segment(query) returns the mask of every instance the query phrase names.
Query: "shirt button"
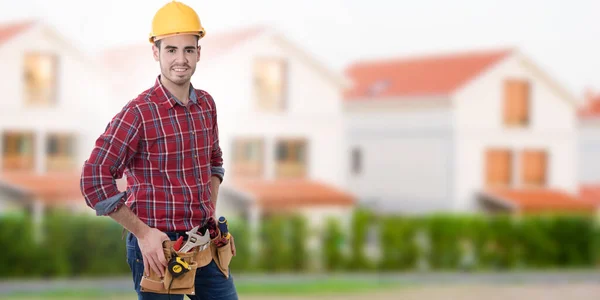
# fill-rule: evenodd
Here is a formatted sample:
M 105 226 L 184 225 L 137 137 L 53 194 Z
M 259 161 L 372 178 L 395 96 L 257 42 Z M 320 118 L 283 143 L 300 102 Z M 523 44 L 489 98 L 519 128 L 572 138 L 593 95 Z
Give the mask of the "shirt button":
M 194 131 L 190 131 L 191 134 L 194 135 L 195 135 L 195 132 Z

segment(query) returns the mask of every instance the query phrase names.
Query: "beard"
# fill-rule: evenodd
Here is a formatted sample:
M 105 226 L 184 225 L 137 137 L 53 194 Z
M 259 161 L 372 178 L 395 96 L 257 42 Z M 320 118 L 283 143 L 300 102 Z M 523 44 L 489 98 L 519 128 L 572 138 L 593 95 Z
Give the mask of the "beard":
M 174 65 L 165 67 L 161 65 L 161 69 L 163 77 L 164 77 L 173 83 L 177 85 L 184 85 L 190 82 L 192 76 L 195 72 L 195 68 L 187 64 L 180 64 L 178 65 Z

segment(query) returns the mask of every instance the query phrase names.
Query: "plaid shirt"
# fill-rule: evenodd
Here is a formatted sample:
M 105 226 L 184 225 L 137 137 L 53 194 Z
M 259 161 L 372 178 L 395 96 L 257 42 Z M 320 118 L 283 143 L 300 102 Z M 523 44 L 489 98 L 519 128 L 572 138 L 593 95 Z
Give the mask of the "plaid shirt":
M 217 176 L 222 182 L 224 173 L 222 155 L 219 145 L 216 107 L 213 99 L 207 92 L 190 87 L 189 106 L 184 106 L 161 85 L 159 75 L 153 87 L 145 91 L 129 103 L 113 118 L 102 135 L 96 140 L 94 149 L 84 164 L 81 177 L 81 190 L 87 205 L 95 209 L 97 215 L 107 215 L 117 210 L 125 202 L 141 220 L 149 226 L 165 231 L 177 231 L 188 230 L 198 225 L 202 226 L 207 223 L 208 218 L 213 217 L 215 208 L 211 201 L 211 176 Z M 119 192 L 115 180 L 121 178 L 124 173 L 127 177 L 128 186 L 126 192 Z

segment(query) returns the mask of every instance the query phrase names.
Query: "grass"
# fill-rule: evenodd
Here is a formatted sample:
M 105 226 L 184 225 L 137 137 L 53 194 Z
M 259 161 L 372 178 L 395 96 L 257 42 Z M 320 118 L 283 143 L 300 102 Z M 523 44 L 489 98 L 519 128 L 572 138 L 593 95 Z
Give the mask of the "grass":
M 399 288 L 399 283 L 371 281 L 367 281 L 356 279 L 321 279 L 317 280 L 307 280 L 296 282 L 275 282 L 269 283 L 265 282 L 255 283 L 246 282 L 236 283 L 236 287 L 239 295 L 280 295 L 285 296 L 300 295 L 304 296 L 311 295 L 320 295 L 367 292 L 377 290 Z M 0 295 L 0 299 L 14 299 L 27 300 L 50 299 L 64 299 L 68 300 L 81 299 L 111 299 L 116 300 L 133 299 L 137 298 L 134 292 L 104 291 L 96 289 L 68 290 L 63 289 L 44 292 L 22 292 L 5 295 Z

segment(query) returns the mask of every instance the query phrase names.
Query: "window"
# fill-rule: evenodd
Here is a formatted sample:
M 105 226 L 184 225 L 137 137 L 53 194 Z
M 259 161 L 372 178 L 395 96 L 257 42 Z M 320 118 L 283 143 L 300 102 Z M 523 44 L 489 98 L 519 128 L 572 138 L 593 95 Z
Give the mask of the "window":
M 518 80 L 506 80 L 504 87 L 504 124 L 508 126 L 524 126 L 528 124 L 529 120 L 530 90 L 529 82 Z
M 3 134 L 2 169 L 6 171 L 32 171 L 34 168 L 34 137 L 33 133 L 25 132 L 8 132 Z
M 307 162 L 307 144 L 305 140 L 293 140 L 286 139 L 277 142 L 276 149 L 276 177 L 281 178 L 304 178 L 307 174 L 307 170 L 306 166 Z
M 362 170 L 362 153 L 361 149 L 357 148 L 353 148 L 351 152 L 351 162 L 352 170 L 353 174 L 360 174 Z
M 526 150 L 521 153 L 522 170 L 522 179 L 523 185 L 528 186 L 533 186 L 540 187 L 546 185 L 547 161 L 547 154 L 545 151 L 533 150 Z
M 75 167 L 74 162 L 74 138 L 72 135 L 64 134 L 50 134 L 47 138 L 46 146 L 47 158 L 46 166 L 48 171 L 60 171 L 69 170 Z
M 254 66 L 254 90 L 258 108 L 263 111 L 282 111 L 285 107 L 285 90 L 287 81 L 286 74 L 286 63 L 281 59 L 272 59 L 262 58 L 256 60 Z
M 57 91 L 57 58 L 55 55 L 35 53 L 30 53 L 25 55 L 24 68 L 24 92 L 26 104 L 33 105 L 47 105 L 56 103 Z
M 233 171 L 234 175 L 242 177 L 263 177 L 263 141 L 259 139 L 243 138 L 239 138 L 234 141 L 233 149 Z
M 486 152 L 486 185 L 489 187 L 506 187 L 510 185 L 512 180 L 512 155 L 509 150 L 501 149 L 491 149 Z

